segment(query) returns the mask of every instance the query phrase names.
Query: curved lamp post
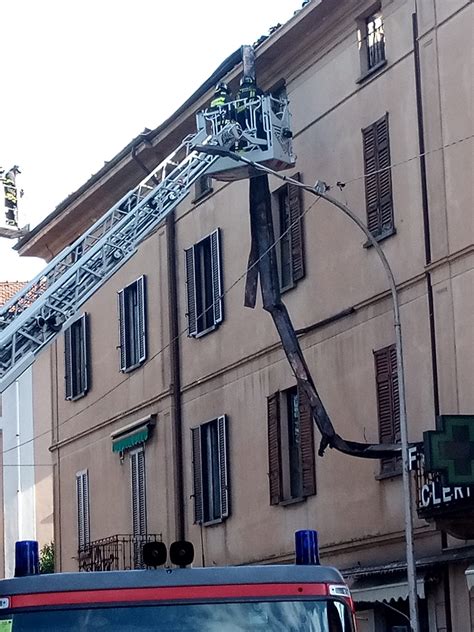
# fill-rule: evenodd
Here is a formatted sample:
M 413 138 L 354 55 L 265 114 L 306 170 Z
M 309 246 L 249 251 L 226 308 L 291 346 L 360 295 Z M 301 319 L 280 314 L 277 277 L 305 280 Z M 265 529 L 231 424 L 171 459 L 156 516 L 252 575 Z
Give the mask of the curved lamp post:
M 410 624 L 413 632 L 419 632 L 417 598 L 417 586 L 413 539 L 412 496 L 409 468 L 409 449 L 406 410 L 406 402 L 402 338 L 400 316 L 399 299 L 393 272 L 381 247 L 369 229 L 351 209 L 327 193 L 328 189 L 327 185 L 323 182 L 318 181 L 315 187 L 311 187 L 246 158 L 242 155 L 219 146 L 211 145 L 195 147 L 199 151 L 232 159 L 238 162 L 243 162 L 256 169 L 262 171 L 295 185 L 312 194 L 329 202 L 340 210 L 356 224 L 365 235 L 379 257 L 386 273 L 392 298 L 398 380 L 399 384 L 400 418 L 403 488 L 404 496 L 404 527 L 406 543 L 407 575 L 410 618 Z

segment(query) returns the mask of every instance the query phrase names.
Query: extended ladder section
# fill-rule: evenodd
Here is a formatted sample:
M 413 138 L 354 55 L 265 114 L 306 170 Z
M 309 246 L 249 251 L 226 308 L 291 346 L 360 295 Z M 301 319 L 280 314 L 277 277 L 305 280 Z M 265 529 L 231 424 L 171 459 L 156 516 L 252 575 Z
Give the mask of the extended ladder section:
M 37 277 L 30 282 L 0 310 L 0 393 L 31 365 L 36 354 L 56 337 L 74 316 L 81 305 L 103 285 L 105 281 L 135 253 L 139 244 L 151 233 L 188 194 L 192 185 L 203 175 L 212 171 L 217 177 L 223 173 L 225 179 L 247 178 L 247 174 L 231 177 L 231 172 L 239 168 L 238 164 L 213 154 L 195 150 L 195 146 L 217 145 L 225 149 L 241 149 L 250 160 L 271 160 L 274 146 L 280 168 L 287 168 L 294 163 L 289 135 L 283 142 L 286 149 L 282 152 L 279 139 L 283 126 L 289 130 L 289 117 L 286 101 L 264 96 L 249 104 L 249 119 L 241 125 L 220 107 L 197 114 L 198 130 L 196 134 L 188 136 L 177 149 L 150 173 L 141 183 L 122 198 L 76 241 L 57 255 Z M 262 111 L 276 110 L 263 127 L 263 118 L 256 119 L 251 113 L 258 107 Z

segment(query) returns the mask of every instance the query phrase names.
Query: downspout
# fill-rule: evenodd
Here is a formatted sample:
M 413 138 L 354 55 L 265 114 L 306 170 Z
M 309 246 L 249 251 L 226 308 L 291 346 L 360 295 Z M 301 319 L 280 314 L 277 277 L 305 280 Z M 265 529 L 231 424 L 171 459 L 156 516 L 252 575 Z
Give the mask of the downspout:
M 420 160 L 420 171 L 425 255 L 425 265 L 429 265 L 432 260 L 427 178 L 425 148 L 425 138 L 423 116 L 423 109 L 422 88 L 418 25 L 415 1 L 415 11 L 412 16 L 416 99 Z M 436 328 L 435 324 L 433 292 L 430 272 L 428 270 L 425 274 L 427 289 L 428 311 L 429 321 L 433 390 L 433 405 L 436 418 L 440 413 L 436 335 Z M 449 567 L 443 571 L 443 584 L 446 624 L 446 632 L 452 632 L 452 617 L 449 572 Z M 447 548 L 447 535 L 445 531 L 441 531 L 441 549 Z
M 178 307 L 176 251 L 175 211 L 173 211 L 166 219 L 167 253 L 169 321 L 170 351 L 171 389 L 172 398 L 171 405 L 171 414 L 174 451 L 174 475 L 175 485 L 174 489 L 175 501 L 175 527 L 177 540 L 185 540 L 184 486 L 183 477 L 182 403 L 181 390 L 180 350 L 179 339 Z

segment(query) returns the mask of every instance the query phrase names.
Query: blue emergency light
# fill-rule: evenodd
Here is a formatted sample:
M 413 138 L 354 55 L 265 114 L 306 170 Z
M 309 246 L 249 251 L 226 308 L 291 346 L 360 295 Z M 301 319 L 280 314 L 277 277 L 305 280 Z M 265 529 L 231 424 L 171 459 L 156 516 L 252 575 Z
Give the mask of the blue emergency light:
M 296 532 L 295 533 L 295 542 L 296 564 L 299 565 L 320 565 L 318 538 L 318 533 L 314 530 L 301 530 Z
M 27 540 L 23 541 L 17 541 L 15 544 L 15 577 L 22 577 L 39 574 L 39 550 L 37 541 Z

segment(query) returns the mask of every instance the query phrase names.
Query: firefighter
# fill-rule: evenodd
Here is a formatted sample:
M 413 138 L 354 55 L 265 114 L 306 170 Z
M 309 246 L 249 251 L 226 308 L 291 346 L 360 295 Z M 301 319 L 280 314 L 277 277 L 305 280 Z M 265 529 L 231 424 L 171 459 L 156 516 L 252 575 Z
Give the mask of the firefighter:
M 251 113 L 249 108 L 247 107 L 249 102 L 264 94 L 257 86 L 254 78 L 250 76 L 244 76 L 240 81 L 240 85 L 236 99 L 236 118 L 242 129 L 244 131 L 252 127 Z M 257 137 L 261 139 L 265 137 L 263 126 L 261 107 L 253 107 L 255 114 L 255 121 Z
M 210 108 L 216 108 L 222 106 L 231 101 L 231 92 L 227 84 L 223 82 L 219 82 L 216 86 L 213 98 L 210 104 Z
M 18 166 L 14 165 L 2 178 L 4 186 L 4 200 L 6 220 L 6 224 L 10 226 L 18 227 L 18 221 L 17 217 L 18 213 L 17 203 L 18 201 L 17 197 L 16 176 L 17 174 L 21 173 Z

